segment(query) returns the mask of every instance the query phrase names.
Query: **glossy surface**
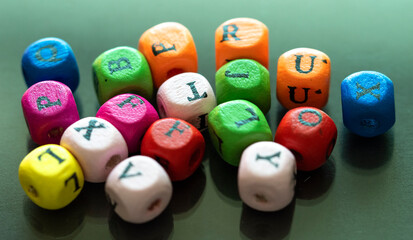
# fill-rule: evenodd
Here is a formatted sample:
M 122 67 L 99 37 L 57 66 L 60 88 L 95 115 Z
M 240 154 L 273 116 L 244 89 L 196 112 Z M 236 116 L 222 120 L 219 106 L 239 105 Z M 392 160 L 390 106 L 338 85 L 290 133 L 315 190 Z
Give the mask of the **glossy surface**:
M 154 122 L 148 129 L 142 140 L 141 149 L 141 154 L 152 158 L 158 161 L 165 169 L 172 181 L 181 181 L 186 179 L 194 173 L 202 162 L 205 151 L 205 140 L 201 133 L 191 124 L 183 120 L 175 118 L 164 118 Z
M 78 196 L 82 189 L 84 184 L 84 176 L 79 164 L 72 154 L 66 148 L 53 144 L 47 144 L 39 147 L 30 152 L 22 161 L 19 167 L 19 179 L 22 187 L 28 196 L 34 203 L 43 208 L 53 210 L 62 208 L 66 206 L 74 200 Z
M 220 104 L 212 110 L 208 116 L 208 129 L 211 140 L 216 150 L 226 162 L 234 166 L 238 166 L 240 161 L 241 155 L 245 148 L 254 143 L 260 141 L 271 141 L 272 135 L 270 127 L 266 120 L 264 115 L 256 105 L 246 100 L 233 100 Z
M 263 141 L 252 144 L 245 149 L 242 154 L 238 172 L 238 188 L 240 196 L 244 203 L 257 210 L 266 212 L 277 211 L 289 205 L 294 196 L 296 181 L 296 162 L 294 155 L 285 147 L 277 143 L 268 141 Z
M 235 59 L 252 59 L 257 61 L 265 67 L 268 68 L 269 64 L 269 31 L 266 25 L 258 19 L 250 18 L 234 18 L 226 21 L 218 26 L 215 32 L 215 50 L 216 68 L 217 70 L 222 66 L 228 62 Z
M 68 86 L 72 91 L 76 90 L 79 84 L 79 69 L 72 49 L 69 44 L 62 39 L 51 37 L 40 39 L 29 45 L 24 52 L 21 63 L 22 70 L 27 86 L 29 87 L 38 82 L 46 80 L 53 80 L 61 82 Z
M 198 58 L 194 40 L 189 29 L 180 23 L 174 22 L 165 22 L 152 27 L 143 33 L 140 38 L 138 48 L 144 55 L 149 63 L 151 69 L 154 85 L 157 89 L 161 86 L 163 82 L 177 74 L 185 72 L 197 72 L 198 68 Z
M 105 185 L 105 191 L 108 195 L 108 199 L 113 207 L 115 212 L 124 220 L 131 223 L 144 223 L 150 221 L 162 213 L 168 205 L 172 195 L 172 184 L 170 178 L 161 165 L 151 158 L 144 156 L 134 156 L 124 160 L 123 162 L 117 165 L 109 175 Z
M 277 98 L 281 105 L 288 109 L 307 106 L 311 107 L 322 108 L 327 104 L 329 96 L 330 79 L 331 71 L 331 60 L 326 54 L 316 49 L 304 48 L 296 48 L 284 53 L 279 57 L 277 65 L 277 73 L 276 90 Z
M 153 93 L 153 85 L 150 67 L 144 55 L 135 48 L 122 46 L 124 47 L 118 47 L 105 51 L 96 58 L 92 65 L 94 87 L 100 104 L 104 103 L 111 98 L 117 95 L 125 93 L 135 93 L 148 99 L 152 99 Z
M 46 144 L 59 144 L 63 133 L 70 125 L 79 120 L 79 115 L 75 100 L 71 91 L 66 85 L 55 81 L 42 81 L 31 86 L 22 96 L 21 103 L 24 116 L 31 136 L 34 142 L 41 145 Z
M 412 184 L 413 130 L 412 125 L 413 111 L 409 110 L 412 102 L 413 74 L 413 35 L 408 25 L 413 21 L 413 2 L 408 0 L 380 1 L 372 0 L 254 1 L 239 0 L 235 1 L 210 0 L 200 3 L 196 1 L 120 1 L 116 3 L 107 0 L 93 1 L 72 0 L 68 1 L 21 0 L 17 1 L 3 1 L 0 10 L 1 53 L 0 108 L 0 160 L 0 231 L 4 239 L 134 239 L 138 236 L 143 239 L 336 239 L 410 239 L 413 234 L 413 195 Z M 282 211 L 270 214 L 262 214 L 245 206 L 239 198 L 236 182 L 237 170 L 221 160 L 206 135 L 206 154 L 199 170 L 186 181 L 175 183 L 172 199 L 165 212 L 152 222 L 140 226 L 125 223 L 111 211 L 104 192 L 104 185 L 87 183 L 77 199 L 61 211 L 43 211 L 29 200 L 20 186 L 17 174 L 20 161 L 37 145 L 31 142 L 19 101 L 27 87 L 21 73 L 20 62 L 23 51 L 31 43 L 45 36 L 57 36 L 69 42 L 76 54 L 82 79 L 75 95 L 80 117 L 95 116 L 98 106 L 91 74 L 91 65 L 95 58 L 105 50 L 124 45 L 135 47 L 141 34 L 150 27 L 165 21 L 179 21 L 190 30 L 196 43 L 199 59 L 199 72 L 208 79 L 213 87 L 215 73 L 214 36 L 217 26 L 229 19 L 244 16 L 253 17 L 266 24 L 270 32 L 270 70 L 272 90 L 272 106 L 266 117 L 274 134 L 277 126 L 285 111 L 275 98 L 276 61 L 282 53 L 297 47 L 311 47 L 327 53 L 333 62 L 329 101 L 324 109 L 336 123 L 339 137 L 332 155 L 323 167 L 311 173 L 298 172 L 296 192 L 293 202 Z M 396 116 L 397 122 L 391 130 L 379 137 L 367 139 L 351 134 L 342 123 L 340 88 L 341 81 L 351 73 L 368 69 L 382 72 L 394 81 Z
M 86 182 L 98 183 L 105 182 L 107 177 L 112 169 L 120 162 L 128 157 L 128 151 L 126 142 L 119 131 L 109 122 L 103 119 L 92 117 L 86 117 L 88 118 L 83 118 L 73 124 L 66 129 L 61 138 L 60 145 L 69 150 L 75 157 L 81 166 L 85 177 Z
M 215 78 L 217 101 L 218 104 L 229 101 L 241 99 L 250 101 L 259 107 L 261 111 L 265 114 L 267 113 L 271 106 L 271 99 L 270 78 L 268 70 L 259 63 L 253 60 L 247 59 L 238 59 L 230 62 L 221 67 L 216 73 Z
M 128 146 L 128 150 L 129 154 L 136 154 L 140 148 L 141 140 L 146 131 L 152 123 L 159 119 L 158 114 L 153 106 L 144 98 L 135 94 L 122 94 L 114 97 L 109 100 L 100 107 L 96 115 L 96 117 L 104 119 L 112 124 L 122 135 Z
M 162 84 L 157 93 L 157 104 L 159 112 L 161 118 L 169 117 L 178 118 L 186 121 L 193 125 L 200 130 L 205 130 L 207 126 L 207 120 L 209 112 L 217 105 L 214 92 L 208 80 L 200 74 L 196 73 L 182 73 L 170 78 Z
M 395 121 L 394 87 L 392 82 L 388 77 L 381 73 L 372 71 L 362 71 L 352 74 L 344 79 L 341 85 L 341 93 L 343 117 L 343 123 L 350 131 L 360 136 L 367 137 L 374 137 L 382 134 L 389 130 L 394 125 Z
M 288 111 L 284 116 L 279 124 L 275 134 L 274 141 L 286 147 L 294 154 L 298 170 L 305 171 L 312 171 L 322 166 L 328 159 L 334 148 L 337 138 L 337 128 L 333 120 L 324 112 L 317 108 L 305 107 L 299 107 Z

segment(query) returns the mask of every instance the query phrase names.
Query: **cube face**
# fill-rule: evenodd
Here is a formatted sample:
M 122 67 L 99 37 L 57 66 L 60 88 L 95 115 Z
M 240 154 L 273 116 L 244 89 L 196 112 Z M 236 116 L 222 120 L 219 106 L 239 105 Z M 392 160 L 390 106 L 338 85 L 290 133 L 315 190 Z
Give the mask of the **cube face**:
M 127 145 L 120 132 L 109 122 L 103 119 L 92 117 L 87 117 L 79 120 L 67 128 L 61 139 L 60 145 L 66 148 L 75 156 L 82 168 L 86 181 L 91 182 L 104 182 L 112 169 L 120 162 L 128 157 L 128 152 Z
M 238 166 L 240 161 L 241 155 L 245 148 L 251 144 L 260 141 L 272 141 L 272 135 L 271 130 L 263 114 L 259 108 L 251 102 L 244 100 L 233 100 L 219 105 L 210 112 L 208 118 L 209 132 L 213 145 L 222 158 L 231 165 Z
M 281 209 L 288 205 L 293 198 L 296 179 L 296 165 L 294 155 L 288 149 L 281 145 L 274 142 L 269 142 L 261 141 L 253 144 L 246 148 L 242 155 L 238 173 L 238 187 L 241 199 L 249 206 L 260 211 L 276 211 Z
M 324 53 L 315 49 L 305 48 L 298 48 L 289 51 L 280 56 L 278 60 L 276 92 L 277 98 L 281 105 L 288 109 L 305 106 L 320 108 L 324 107 L 327 103 L 329 94 L 331 63 L 329 57 Z
M 145 56 L 149 63 L 151 70 L 155 87 L 159 88 L 163 82 L 175 75 L 185 72 L 197 72 L 197 54 L 195 44 L 189 30 L 181 24 L 174 22 L 167 22 L 156 25 L 144 32 L 140 38 L 138 48 Z
M 149 65 L 144 55 L 134 48 L 128 47 L 118 47 L 107 51 L 106 51 L 96 58 L 92 66 L 93 70 L 94 84 L 95 88 L 100 104 L 102 104 L 111 98 L 119 94 L 126 93 L 136 93 L 147 99 L 151 99 L 153 94 L 153 83 Z
M 298 170 L 307 171 L 315 170 L 324 164 L 333 150 L 337 137 L 337 129 L 333 120 L 325 113 L 317 108 L 305 107 L 300 107 L 288 111 L 282 119 L 277 129 L 274 141 L 286 147 L 294 154 Z
M 193 126 L 184 120 L 173 118 L 165 118 L 157 121 L 152 124 L 147 131 L 142 141 L 141 148 L 141 154 L 157 160 L 165 169 L 172 181 L 180 181 L 187 178 L 193 174 L 200 164 L 203 158 L 205 150 L 205 142 L 201 133 Z
M 133 223 L 143 223 L 151 220 L 160 214 L 167 207 L 172 195 L 172 184 L 166 172 L 154 159 L 144 156 L 134 156 L 127 159 L 115 167 L 108 177 L 105 187 L 106 192 L 112 205 L 114 205 L 114 211 L 124 220 Z
M 23 113 L 33 141 L 41 145 L 53 143 L 58 144 L 65 129 L 73 123 L 79 120 L 79 116 L 74 98 L 70 89 L 64 84 L 54 81 L 42 81 L 31 86 L 23 95 L 21 101 Z
M 61 146 L 52 144 L 49 144 L 38 147 L 31 152 L 24 158 L 19 167 L 19 179 L 22 187 L 31 200 L 37 205 L 46 209 L 59 209 L 64 207 L 74 200 L 78 195 L 83 187 L 84 183 L 84 177 L 79 164 L 70 152 Z
M 247 100 L 257 105 L 263 113 L 267 113 L 271 106 L 271 102 L 270 79 L 268 70 L 256 61 L 247 59 L 241 59 L 239 60 L 235 60 L 228 63 L 221 67 L 216 73 L 215 79 L 216 83 L 217 100 L 218 104 L 229 101 L 240 99 Z
M 33 43 L 28 47 L 26 49 L 23 55 L 21 64 L 23 73 L 27 86 L 29 87 L 36 83 L 46 80 L 53 80 L 61 82 L 69 87 L 73 91 L 75 91 L 79 83 L 79 72 L 76 60 L 70 45 L 61 39 L 57 38 L 43 38 Z
M 138 95 L 132 94 L 122 94 L 112 98 L 103 104 L 99 109 L 96 115 L 96 117 L 104 119 L 114 125 L 119 131 L 121 133 L 127 144 L 129 153 L 136 153 L 140 148 L 141 140 L 146 131 L 152 123 L 159 119 L 159 117 L 153 106 L 144 98 Z
M 169 117 L 174 118 L 178 118 L 186 121 L 195 126 L 197 129 L 202 130 L 206 129 L 207 125 L 207 118 L 208 114 L 216 105 L 216 99 L 212 88 L 207 79 L 198 73 L 182 73 L 171 78 L 164 82 L 159 89 L 157 95 L 157 103 L 161 118 Z
M 343 123 L 351 132 L 364 137 L 372 137 L 380 135 L 389 130 L 395 124 L 395 114 L 394 91 L 393 83 L 388 77 L 381 73 L 372 71 L 362 71 L 360 72 L 354 73 L 344 79 L 341 85 L 342 110 L 343 116 Z
M 257 61 L 268 69 L 269 63 L 269 39 L 268 28 L 261 22 L 255 19 L 247 18 L 235 18 L 227 21 L 222 24 L 216 29 L 215 37 L 216 71 L 228 62 L 237 59 L 252 59 Z

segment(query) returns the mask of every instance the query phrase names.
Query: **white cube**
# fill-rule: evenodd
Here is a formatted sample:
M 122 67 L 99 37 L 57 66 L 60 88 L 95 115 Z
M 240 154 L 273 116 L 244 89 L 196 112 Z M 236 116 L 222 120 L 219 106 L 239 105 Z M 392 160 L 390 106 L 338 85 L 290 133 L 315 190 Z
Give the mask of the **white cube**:
M 108 177 L 105 187 L 106 193 L 111 203 L 114 207 L 114 211 L 125 221 L 133 223 L 142 223 L 150 221 L 162 213 L 169 203 L 172 196 L 172 184 L 166 172 L 161 165 L 151 158 L 146 156 L 134 156 L 127 159 L 115 167 Z
M 187 72 L 188 73 L 183 73 L 170 78 L 162 84 L 157 93 L 157 103 L 160 116 L 162 118 L 170 117 L 182 119 L 190 123 L 198 129 L 203 131 L 207 126 L 207 115 L 216 105 L 216 99 L 212 88 L 207 79 L 200 74 Z
M 66 148 L 73 154 L 80 164 L 84 174 L 85 180 L 89 182 L 104 182 L 111 171 L 117 164 L 128 157 L 128 150 L 126 142 L 119 131 L 110 123 L 106 120 L 94 117 L 86 117 L 74 123 L 66 129 L 61 138 L 60 145 Z
M 266 141 L 262 141 L 253 144 L 246 148 L 242 154 L 238 172 L 238 187 L 240 196 L 243 202 L 252 208 L 261 211 L 277 211 L 287 206 L 292 201 L 294 194 L 294 190 L 296 182 L 296 164 L 294 155 L 286 148 L 278 143 Z

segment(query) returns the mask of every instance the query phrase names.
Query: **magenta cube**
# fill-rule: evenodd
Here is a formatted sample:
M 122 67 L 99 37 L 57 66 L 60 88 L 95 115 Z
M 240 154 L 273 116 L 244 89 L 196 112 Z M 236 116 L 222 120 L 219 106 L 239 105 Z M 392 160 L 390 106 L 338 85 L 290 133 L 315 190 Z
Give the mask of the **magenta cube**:
M 62 135 L 66 128 L 75 122 L 79 120 L 79 116 L 76 104 L 72 93 L 69 87 L 57 81 L 47 80 L 34 84 L 23 94 L 21 102 L 24 116 L 31 136 L 34 142 L 41 145 L 48 144 L 59 144 Z
M 140 148 L 141 140 L 149 126 L 159 118 L 158 114 L 152 105 L 144 98 L 135 94 L 122 94 L 112 98 L 103 104 L 97 112 L 96 117 L 104 119 L 114 125 L 121 133 L 127 144 L 129 153 L 136 153 Z

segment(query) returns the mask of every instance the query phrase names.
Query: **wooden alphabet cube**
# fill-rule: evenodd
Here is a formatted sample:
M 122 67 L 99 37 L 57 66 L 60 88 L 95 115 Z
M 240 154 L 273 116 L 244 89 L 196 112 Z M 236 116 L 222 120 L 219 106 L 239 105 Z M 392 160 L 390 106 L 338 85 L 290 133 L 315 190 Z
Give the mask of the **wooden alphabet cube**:
M 381 73 L 372 71 L 362 71 L 360 72 L 354 73 L 344 79 L 341 85 L 342 110 L 343 116 L 343 123 L 351 132 L 364 137 L 372 137 L 380 135 L 389 130 L 395 124 L 395 114 L 394 91 L 393 83 L 388 77 Z
M 144 32 L 140 38 L 138 48 L 145 56 L 149 63 L 151 70 L 155 87 L 159 88 L 163 82 L 175 75 L 185 72 L 197 72 L 197 54 L 195 44 L 192 36 L 189 30 L 181 24 L 174 22 L 166 22 L 157 25 Z
M 48 144 L 52 143 L 57 144 L 59 143 L 62 135 L 66 128 L 75 122 L 79 120 L 79 116 L 76 104 L 70 88 L 60 82 L 52 81 L 43 81 L 35 84 L 26 90 L 22 97 L 21 102 L 23 112 L 32 140 L 40 145 Z
M 162 84 L 157 93 L 157 102 L 159 111 L 161 118 L 169 117 L 182 119 L 195 126 L 197 129 L 202 130 L 207 127 L 207 118 L 208 114 L 216 105 L 215 95 L 212 88 L 207 79 L 200 74 L 196 73 L 182 73 L 169 79 Z
M 152 99 L 153 93 L 153 83 L 149 65 L 144 55 L 134 48 L 123 46 L 107 50 L 96 58 L 92 65 L 94 84 L 95 90 L 100 104 L 102 104 L 114 96 L 125 93 L 135 93 L 142 96 L 147 99 Z
M 158 114 L 152 105 L 143 97 L 133 94 L 122 94 L 112 98 L 103 104 L 99 109 L 96 115 L 96 117 L 104 119 L 114 125 L 119 131 L 121 133 L 127 144 L 129 153 L 136 153 L 140 148 L 141 139 L 142 139 L 146 131 L 152 123 L 159 119 Z
M 144 223 L 149 221 L 161 214 L 168 205 L 172 196 L 172 184 L 166 172 L 154 159 L 144 156 L 134 156 L 126 159 L 115 167 L 108 177 L 105 186 L 105 190 L 110 202 L 114 207 L 114 211 L 125 221 L 133 223 Z
M 62 39 L 50 37 L 41 39 L 33 43 L 26 48 L 21 61 L 23 74 L 27 85 L 29 87 L 41 81 L 48 80 L 53 80 L 61 82 L 69 87 L 73 91 L 75 91 L 79 83 L 79 72 L 76 60 L 73 52 L 69 44 L 62 40 Z
M 158 161 L 165 169 L 172 181 L 179 181 L 184 180 L 193 174 L 200 164 L 203 158 L 205 150 L 205 142 L 201 133 L 193 126 L 184 120 L 173 118 L 164 118 L 153 123 L 149 128 L 143 138 L 141 146 L 141 154 L 152 158 Z
M 254 104 L 245 100 L 233 100 L 220 104 L 209 113 L 208 121 L 210 137 L 215 148 L 222 158 L 228 163 L 234 166 L 238 166 L 241 158 L 241 155 L 245 148 L 254 143 L 260 141 L 272 141 L 272 135 L 271 130 L 267 122 L 265 117 L 259 108 Z
M 276 92 L 277 98 L 281 105 L 288 109 L 305 106 L 320 108 L 324 107 L 327 103 L 329 95 L 331 64 L 329 57 L 324 53 L 315 49 L 305 48 L 298 48 L 286 52 L 280 56 L 278 60 L 277 75 Z
M 20 164 L 18 173 L 20 182 L 23 189 L 30 199 L 37 205 L 43 208 L 52 210 L 62 208 L 66 206 L 74 200 L 78 196 L 82 189 L 84 184 L 84 177 L 80 166 L 72 154 L 64 148 L 58 145 L 52 144 L 47 144 L 39 147 L 30 152 L 22 161 Z
M 215 38 L 216 71 L 228 62 L 237 59 L 254 59 L 268 69 L 269 65 L 269 38 L 268 29 L 265 24 L 255 19 L 249 18 L 235 18 L 227 21 L 222 24 L 216 29 Z
M 248 59 L 238 59 L 230 62 L 221 67 L 216 73 L 215 78 L 216 84 L 217 100 L 218 104 L 233 100 L 241 99 L 250 101 L 258 106 L 264 114 L 268 112 L 271 106 L 271 102 L 270 79 L 268 70 L 256 61 Z
M 277 211 L 287 206 L 292 200 L 294 196 L 294 190 L 296 182 L 296 164 L 294 156 L 287 148 L 277 143 L 270 141 L 263 141 L 254 143 L 245 149 L 242 155 L 238 173 L 238 187 L 240 196 L 243 202 L 252 208 L 261 211 Z
M 274 141 L 286 147 L 294 154 L 298 170 L 307 171 L 311 171 L 316 169 L 323 165 L 331 154 L 335 145 L 337 137 L 337 129 L 333 120 L 325 113 L 319 109 L 310 107 L 299 107 L 291 110 L 286 113 L 279 124 L 276 132 Z
M 103 119 L 92 117 L 88 117 L 79 120 L 67 128 L 61 139 L 60 145 L 66 148 L 75 156 L 82 168 L 86 181 L 95 183 L 104 182 L 112 169 L 120 162 L 128 157 L 128 152 L 127 145 L 121 133 L 109 122 Z

